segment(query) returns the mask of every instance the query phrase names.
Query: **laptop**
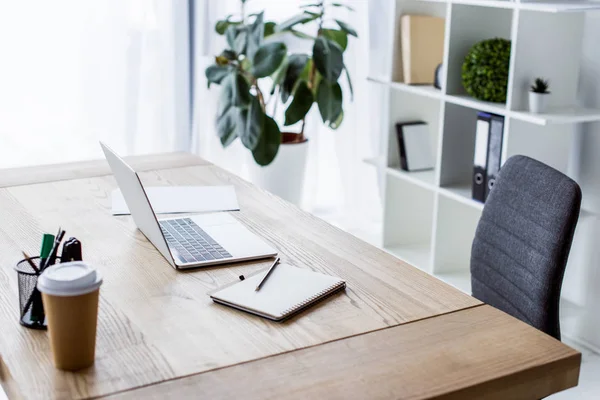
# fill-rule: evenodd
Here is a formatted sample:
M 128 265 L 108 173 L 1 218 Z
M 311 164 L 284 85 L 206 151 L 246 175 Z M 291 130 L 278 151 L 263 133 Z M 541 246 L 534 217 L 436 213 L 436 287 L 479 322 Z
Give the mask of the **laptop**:
M 136 225 L 140 230 L 174 268 L 179 269 L 193 268 L 228 263 L 272 257 L 278 252 L 251 232 L 232 216 L 225 212 L 201 214 L 188 217 L 157 219 L 138 175 L 128 164 L 105 144 L 100 142 L 102 148 Z

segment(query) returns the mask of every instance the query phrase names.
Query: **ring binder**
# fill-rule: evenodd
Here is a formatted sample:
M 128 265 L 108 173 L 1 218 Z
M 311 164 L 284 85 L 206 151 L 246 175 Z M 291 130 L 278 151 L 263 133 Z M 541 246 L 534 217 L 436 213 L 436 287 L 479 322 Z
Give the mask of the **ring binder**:
M 282 312 L 283 317 L 284 319 L 302 310 L 307 307 L 312 305 L 320 301 L 344 288 L 346 284 L 342 281 L 334 285 L 299 303 L 294 306 L 287 309 Z

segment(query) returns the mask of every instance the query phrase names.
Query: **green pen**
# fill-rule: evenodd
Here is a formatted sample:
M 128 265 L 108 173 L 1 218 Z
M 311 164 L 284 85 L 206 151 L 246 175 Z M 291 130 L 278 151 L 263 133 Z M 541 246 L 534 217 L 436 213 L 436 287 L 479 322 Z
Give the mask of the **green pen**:
M 44 265 L 51 252 L 55 238 L 55 235 L 44 233 L 40 253 L 40 266 Z

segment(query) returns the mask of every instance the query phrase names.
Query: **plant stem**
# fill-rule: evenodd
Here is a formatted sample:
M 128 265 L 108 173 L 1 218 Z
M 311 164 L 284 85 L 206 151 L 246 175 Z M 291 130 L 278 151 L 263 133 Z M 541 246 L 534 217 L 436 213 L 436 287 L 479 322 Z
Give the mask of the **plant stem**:
M 266 112 L 266 107 L 263 94 L 262 93 L 258 85 L 258 83 L 256 79 L 255 78 L 253 84 L 256 90 L 257 96 L 262 108 L 263 112 Z
M 303 142 L 305 138 L 304 137 L 304 133 L 306 122 L 306 116 L 302 121 L 302 125 L 301 130 L 299 134 L 299 142 Z

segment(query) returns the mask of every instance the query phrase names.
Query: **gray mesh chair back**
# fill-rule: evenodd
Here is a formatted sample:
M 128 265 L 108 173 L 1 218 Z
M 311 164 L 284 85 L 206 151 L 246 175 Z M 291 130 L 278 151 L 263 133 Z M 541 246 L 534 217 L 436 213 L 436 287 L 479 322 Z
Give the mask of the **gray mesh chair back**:
M 578 184 L 562 173 L 540 162 L 524 156 L 512 156 L 502 167 L 495 185 L 485 204 L 472 247 L 471 264 L 472 296 L 511 315 L 560 340 L 559 309 L 560 293 L 565 269 L 579 215 L 582 195 Z

